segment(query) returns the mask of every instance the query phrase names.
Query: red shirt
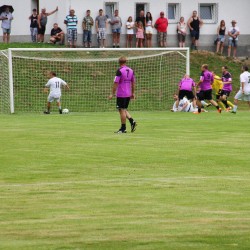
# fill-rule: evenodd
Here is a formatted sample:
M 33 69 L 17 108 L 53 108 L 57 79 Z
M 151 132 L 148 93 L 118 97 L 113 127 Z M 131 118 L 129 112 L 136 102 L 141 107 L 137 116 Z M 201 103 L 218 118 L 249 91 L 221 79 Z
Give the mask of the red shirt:
M 160 32 L 167 32 L 168 22 L 167 18 L 161 17 L 157 19 L 155 24 L 157 25 L 157 31 Z

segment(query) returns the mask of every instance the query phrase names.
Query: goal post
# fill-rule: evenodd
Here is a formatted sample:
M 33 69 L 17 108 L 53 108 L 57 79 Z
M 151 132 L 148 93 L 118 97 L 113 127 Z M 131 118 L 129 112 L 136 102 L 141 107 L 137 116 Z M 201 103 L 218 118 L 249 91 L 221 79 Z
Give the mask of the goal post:
M 62 106 L 73 112 L 104 111 L 110 111 L 114 110 L 115 100 L 109 101 L 107 98 L 111 91 L 115 74 L 119 67 L 118 62 L 119 57 L 126 56 L 128 60 L 126 64 L 134 70 L 136 78 L 136 100 L 131 103 L 130 110 L 165 110 L 171 107 L 173 100 L 172 96 L 178 87 L 178 83 L 183 76 L 190 73 L 189 54 L 189 48 L 145 48 L 93 49 L 45 48 L 13 48 L 6 51 L 1 51 L 0 56 L 0 62 L 3 69 L 2 82 L 0 91 L 1 105 L 0 113 L 29 112 L 43 112 L 46 103 L 47 95 L 42 91 L 48 80 L 48 72 L 52 71 L 56 72 L 57 76 L 67 82 L 70 87 L 69 91 L 62 90 Z M 56 109 L 56 105 L 52 105 L 52 111 Z

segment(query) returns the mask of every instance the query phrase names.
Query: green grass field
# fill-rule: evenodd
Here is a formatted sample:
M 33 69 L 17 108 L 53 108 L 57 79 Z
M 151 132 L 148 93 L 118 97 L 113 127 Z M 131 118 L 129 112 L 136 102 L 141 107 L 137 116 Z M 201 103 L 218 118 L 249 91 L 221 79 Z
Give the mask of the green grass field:
M 154 112 L 133 112 L 138 124 L 137 132 L 117 135 L 112 132 L 119 128 L 119 118 L 117 112 L 95 113 L 71 113 L 67 115 L 52 114 L 48 116 L 33 114 L 0 115 L 0 164 L 1 168 L 0 183 L 1 202 L 0 209 L 0 249 L 36 250 L 47 249 L 138 249 L 142 250 L 155 249 L 187 249 L 207 250 L 250 249 L 250 177 L 249 164 L 250 132 L 249 134 L 250 112 L 241 110 L 236 114 L 211 112 L 198 115 L 186 113 Z

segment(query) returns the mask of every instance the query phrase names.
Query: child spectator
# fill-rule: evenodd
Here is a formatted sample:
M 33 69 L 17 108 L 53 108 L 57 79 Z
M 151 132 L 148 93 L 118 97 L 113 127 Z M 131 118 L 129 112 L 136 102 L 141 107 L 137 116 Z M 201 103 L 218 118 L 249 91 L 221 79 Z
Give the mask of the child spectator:
M 143 25 L 140 21 L 137 25 L 136 30 L 137 30 L 136 33 L 136 47 L 141 47 L 139 48 L 143 47 L 144 34 L 144 30 Z

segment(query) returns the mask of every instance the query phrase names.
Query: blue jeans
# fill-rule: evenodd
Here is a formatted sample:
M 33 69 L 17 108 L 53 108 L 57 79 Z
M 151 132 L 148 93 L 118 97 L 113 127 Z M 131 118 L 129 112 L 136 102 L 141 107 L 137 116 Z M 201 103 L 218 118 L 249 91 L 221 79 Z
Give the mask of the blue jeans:
M 30 28 L 31 34 L 31 38 L 32 42 L 37 42 L 37 40 L 38 28 Z
M 86 47 L 88 41 L 89 45 L 92 41 L 92 31 L 90 30 L 84 30 L 83 37 L 83 41 Z

